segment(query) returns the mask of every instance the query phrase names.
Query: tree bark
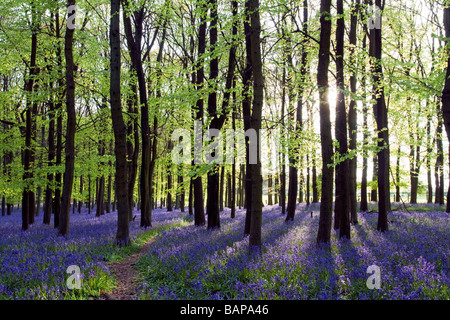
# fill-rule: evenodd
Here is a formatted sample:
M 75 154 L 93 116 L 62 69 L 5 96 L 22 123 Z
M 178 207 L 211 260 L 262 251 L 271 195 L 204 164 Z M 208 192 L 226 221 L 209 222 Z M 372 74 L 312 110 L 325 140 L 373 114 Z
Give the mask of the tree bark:
M 116 162 L 115 185 L 118 213 L 117 233 L 116 234 L 115 243 L 120 246 L 127 245 L 130 243 L 129 232 L 129 215 L 128 182 L 127 144 L 127 129 L 123 118 L 121 104 L 121 84 L 120 80 L 121 74 L 120 70 L 121 64 L 120 33 L 120 0 L 111 0 L 110 38 L 111 55 L 110 60 L 110 67 L 111 71 L 110 82 L 111 115 L 115 142 L 115 154 Z
M 22 230 L 27 230 L 32 221 L 35 212 L 34 201 L 35 196 L 32 187 L 31 181 L 33 177 L 33 167 L 34 149 L 32 145 L 33 133 L 33 117 L 35 105 L 32 101 L 32 94 L 34 89 L 35 81 L 34 77 L 38 74 L 38 70 L 36 66 L 37 46 L 37 30 L 38 32 L 36 6 L 33 0 L 31 3 L 31 13 L 32 17 L 31 26 L 31 46 L 29 76 L 25 81 L 25 91 L 27 91 L 25 118 L 25 148 L 23 152 L 23 165 L 24 169 L 23 180 L 25 185 L 22 198 Z
M 379 197 L 378 206 L 378 217 L 377 230 L 383 232 L 388 231 L 388 223 L 387 216 L 390 206 L 389 183 L 389 137 L 387 111 L 384 94 L 383 75 L 383 71 L 381 62 L 382 52 L 382 29 L 380 20 L 380 28 L 373 28 L 370 33 L 371 42 L 371 55 L 374 59 L 374 63 L 372 67 L 373 89 L 373 97 L 376 102 L 374 106 L 374 112 L 377 125 L 378 136 L 379 140 L 378 145 L 378 173 L 377 177 Z M 375 0 L 375 5 L 383 11 L 381 0 Z M 381 20 L 381 16 L 378 18 Z
M 136 11 L 132 13 L 135 27 L 134 34 L 132 28 L 130 15 L 128 13 L 128 0 L 121 1 L 124 7 L 123 14 L 124 27 L 130 56 L 133 68 L 136 72 L 138 83 L 139 98 L 141 106 L 141 128 L 142 144 L 141 167 L 140 185 L 141 203 L 141 217 L 140 226 L 146 228 L 151 226 L 151 210 L 150 171 L 151 149 L 148 100 L 145 79 L 141 54 L 141 44 L 143 32 L 143 22 L 145 10 L 143 6 Z
M 369 111 L 366 99 L 366 65 L 363 61 L 362 66 L 362 73 L 361 86 L 363 89 L 363 131 L 364 129 L 363 138 L 363 164 L 361 182 L 361 192 L 360 211 L 365 213 L 368 209 L 367 187 L 368 165 L 368 158 L 369 154 L 366 148 L 368 144 L 368 139 L 369 137 L 367 132 L 368 130 L 368 111 Z M 366 43 L 368 37 L 364 36 L 362 45 L 364 52 L 366 49 Z
M 76 122 L 75 99 L 75 89 L 74 70 L 75 68 L 73 54 L 73 43 L 74 29 L 67 26 L 66 30 L 65 41 L 66 75 L 66 105 L 67 119 L 66 130 L 65 153 L 65 162 L 64 181 L 61 199 L 61 214 L 58 234 L 64 236 L 69 233 L 70 205 L 73 186 L 75 158 L 75 138 Z M 68 0 L 68 8 L 75 5 L 75 0 Z
M 317 80 L 320 98 L 320 129 L 322 153 L 322 175 L 321 198 L 320 208 L 319 227 L 317 238 L 317 243 L 329 243 L 331 235 L 333 200 L 333 153 L 330 114 L 330 107 L 328 99 L 328 77 L 330 58 L 331 19 L 331 0 L 321 0 L 320 11 L 320 25 L 321 23 L 320 37 L 319 60 L 318 65 Z
M 260 143 L 260 139 L 259 135 L 261 127 L 264 96 L 264 79 L 262 70 L 261 41 L 260 35 L 261 31 L 261 27 L 259 9 L 259 0 L 247 0 L 246 5 L 246 16 L 250 15 L 250 34 L 249 39 L 251 43 L 251 61 L 253 80 L 253 101 L 250 125 L 253 130 L 255 130 L 257 139 L 256 143 L 257 157 L 256 164 L 250 164 L 249 181 L 251 181 L 252 186 L 250 194 L 251 198 L 251 204 L 250 215 L 251 219 L 250 224 L 249 246 L 250 250 L 257 248 L 258 252 L 261 248 L 261 234 L 262 212 L 262 184 L 261 163 L 259 155 Z
M 350 150 L 357 150 L 357 103 L 355 97 L 357 93 L 357 70 L 356 68 L 351 72 L 350 79 L 350 86 L 351 96 L 348 114 L 349 145 L 348 146 Z M 349 194 L 351 223 L 354 225 L 358 223 L 357 210 L 357 186 L 356 182 L 357 176 L 357 158 L 356 155 L 349 160 Z M 360 0 L 352 0 L 351 16 L 350 23 L 350 31 L 349 40 L 351 48 L 349 53 L 351 65 L 355 65 L 357 62 L 354 54 L 357 43 L 357 30 Z
M 309 38 L 308 37 L 308 4 L 307 0 L 303 0 L 303 32 L 304 37 L 302 43 L 301 49 L 302 53 L 300 65 L 300 75 L 298 93 L 299 100 L 297 104 L 296 117 L 297 119 L 294 131 L 299 134 L 303 131 L 303 96 L 305 89 L 304 83 L 306 82 L 307 70 L 307 62 L 308 54 L 307 47 Z M 298 179 L 297 175 L 298 173 L 297 167 L 299 160 L 299 156 L 290 157 L 288 200 L 286 221 L 294 221 L 297 195 Z M 302 189 L 302 185 L 300 185 L 299 202 L 303 202 Z M 292 67 L 292 57 L 289 57 L 290 61 L 290 67 Z M 300 181 L 302 184 L 302 173 Z M 297 136 L 293 137 L 297 139 Z
M 336 34 L 336 57 L 337 79 L 336 123 L 335 128 L 335 135 L 339 145 L 337 149 L 340 156 L 346 156 L 348 152 L 347 119 L 345 102 L 344 63 L 344 37 L 345 29 L 343 0 L 337 0 L 337 12 L 338 16 Z M 349 181 L 350 177 L 349 171 L 350 167 L 349 159 L 346 159 L 336 165 L 336 187 L 335 210 L 335 229 L 339 227 L 339 237 L 350 239 L 350 219 L 349 215 L 350 195 L 350 185 Z
M 442 115 L 443 123 L 445 127 L 449 141 L 450 141 L 450 51 L 448 47 L 448 40 L 446 40 L 447 66 L 446 75 L 442 96 Z M 448 4 L 444 6 L 444 26 L 446 39 L 450 38 L 450 7 Z M 447 205 L 446 212 L 450 213 L 450 186 L 449 184 L 447 199 Z M 443 192 L 443 183 L 441 187 Z M 443 194 L 441 202 L 443 203 Z M 444 182 L 442 178 L 441 181 Z M 442 163 L 443 165 L 443 158 Z
M 196 91 L 202 92 L 204 85 L 204 56 L 206 49 L 206 39 L 207 17 L 207 6 L 204 0 L 197 4 L 200 14 L 200 22 L 198 36 L 198 55 L 195 68 L 196 67 L 197 72 L 196 77 Z M 193 183 L 194 191 L 194 222 L 195 226 L 202 226 L 206 223 L 203 200 L 203 187 L 201 175 L 197 175 L 194 179 Z M 201 126 L 203 125 L 204 107 L 204 101 L 202 96 L 197 99 L 196 104 L 194 118 Z M 202 160 L 200 159 L 196 159 L 196 155 L 194 155 L 193 164 Z M 203 134 L 203 128 L 201 127 L 199 132 L 201 137 Z

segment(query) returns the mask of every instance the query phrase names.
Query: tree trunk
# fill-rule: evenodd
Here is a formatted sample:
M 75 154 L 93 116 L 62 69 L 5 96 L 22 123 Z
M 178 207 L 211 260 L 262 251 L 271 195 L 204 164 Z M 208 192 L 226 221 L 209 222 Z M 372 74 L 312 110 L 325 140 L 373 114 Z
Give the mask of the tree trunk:
M 314 203 L 318 203 L 319 201 L 319 191 L 317 181 L 317 168 L 315 159 L 313 158 L 312 177 L 312 181 L 313 197 L 312 202 Z
M 343 0 L 337 0 L 337 12 L 338 16 L 336 34 L 336 57 L 337 79 L 336 123 L 335 128 L 335 135 L 339 145 L 337 149 L 340 156 L 344 156 L 348 154 L 347 119 L 345 102 L 344 63 L 344 37 L 345 29 Z M 339 237 L 350 239 L 350 219 L 349 215 L 350 195 L 350 186 L 349 181 L 350 177 L 349 170 L 350 166 L 349 159 L 346 159 L 336 165 L 336 187 L 335 210 L 335 229 L 339 227 Z
M 49 119 L 48 140 L 48 164 L 49 170 L 47 174 L 47 179 L 48 181 L 45 192 L 45 199 L 43 209 L 44 213 L 43 218 L 43 223 L 49 225 L 51 221 L 51 217 L 53 205 L 53 185 L 54 175 L 51 168 L 54 166 L 54 160 L 56 152 L 55 137 L 55 106 L 53 101 L 53 97 L 51 97 L 49 103 L 49 110 L 48 115 Z M 50 89 L 54 85 L 50 84 Z
M 179 204 L 180 210 L 181 212 L 185 212 L 185 190 L 184 183 L 183 170 L 183 166 L 184 165 L 180 164 L 179 169 L 178 179 L 177 181 L 178 185 L 177 189 L 179 190 Z
M 300 71 L 300 77 L 299 81 L 300 85 L 298 95 L 299 100 L 297 106 L 296 115 L 297 119 L 294 131 L 298 134 L 302 133 L 303 125 L 303 118 L 302 114 L 303 110 L 303 95 L 305 89 L 303 83 L 306 83 L 307 69 L 307 63 L 308 53 L 307 49 L 308 41 L 308 4 L 307 0 L 303 0 L 303 34 L 304 36 L 301 49 L 302 53 Z M 297 167 L 299 160 L 299 156 L 290 156 L 289 180 L 288 203 L 286 221 L 294 221 L 297 195 L 298 178 L 297 176 L 298 172 Z M 302 187 L 300 184 L 299 202 L 303 202 Z M 289 53 L 288 61 L 289 59 L 289 68 L 292 68 L 292 58 Z M 290 94 L 290 104 L 293 97 Z M 297 136 L 293 136 L 296 140 Z M 302 184 L 302 177 L 300 181 Z
M 198 36 L 198 55 L 196 63 L 196 68 L 197 72 L 196 77 L 196 89 L 198 92 L 202 92 L 204 88 L 204 56 L 206 49 L 206 39 L 207 17 L 207 6 L 205 1 L 203 1 L 197 5 L 200 13 L 200 22 Z M 202 226 L 206 223 L 203 200 L 203 187 L 201 175 L 197 175 L 194 179 L 194 222 L 195 226 Z M 204 102 L 203 97 L 200 96 L 196 103 L 194 119 L 200 124 L 197 132 L 199 137 L 203 136 L 203 130 Z M 201 154 L 199 155 L 194 154 L 193 164 L 201 162 Z
M 80 178 L 80 183 L 79 190 L 80 190 L 79 192 L 81 196 L 81 199 L 83 199 L 82 194 L 83 194 L 84 184 L 83 175 L 81 175 Z M 79 200 L 78 205 L 78 211 L 79 215 L 81 213 L 81 209 L 83 202 L 82 200 Z
M 307 154 L 306 157 L 307 166 L 306 171 L 307 171 L 306 178 L 306 205 L 309 206 L 310 204 L 310 182 L 311 178 L 310 176 L 309 159 L 309 154 Z
M 250 225 L 249 248 L 253 251 L 256 247 L 259 252 L 261 245 L 261 234 L 262 212 L 262 186 L 261 163 L 259 155 L 259 150 L 261 146 L 259 138 L 262 119 L 262 113 L 264 98 L 264 79 L 262 70 L 261 41 L 260 35 L 261 31 L 259 8 L 259 0 L 247 0 L 246 5 L 246 16 L 250 15 L 250 36 L 246 39 L 250 41 L 251 53 L 250 57 L 251 61 L 253 80 L 253 103 L 251 115 L 250 126 L 255 131 L 257 139 L 256 144 L 256 149 L 258 153 L 256 156 L 256 164 L 250 164 L 249 180 L 252 186 L 250 193 L 251 200 L 250 207 Z
M 428 187 L 427 192 L 427 203 L 432 203 L 433 193 L 432 179 L 431 166 L 431 155 L 433 151 L 432 145 L 431 142 L 431 114 L 432 113 L 428 112 L 427 117 L 427 123 L 426 127 L 427 137 L 427 153 L 426 157 L 427 177 L 427 183 Z M 429 102 L 429 100 L 427 100 L 427 110 L 429 110 L 428 106 Z
M 355 99 L 357 92 L 357 72 L 355 68 L 350 77 L 350 84 L 351 96 L 348 114 L 349 145 L 348 146 L 350 150 L 357 150 L 357 103 Z M 349 160 L 349 199 L 351 223 L 354 225 L 358 223 L 357 210 L 357 186 L 356 182 L 357 176 L 357 157 L 355 156 Z M 354 54 L 357 43 L 357 33 L 358 17 L 360 4 L 360 0 L 352 0 L 352 4 L 350 24 L 350 34 L 349 39 L 351 48 L 349 53 L 351 66 L 357 64 L 356 58 L 354 58 Z
M 63 144 L 62 140 L 63 136 L 63 116 L 62 103 L 58 100 L 55 107 L 56 113 L 56 160 L 55 165 L 59 167 L 62 163 L 62 158 Z M 55 196 L 53 201 L 54 205 L 54 228 L 58 228 L 60 223 L 61 201 L 62 174 L 58 171 L 55 176 Z M 59 39 L 60 37 L 59 16 L 58 12 L 55 13 L 56 23 L 56 38 Z M 56 51 L 56 53 L 58 64 L 62 66 L 62 51 L 59 47 Z M 64 85 L 62 79 L 57 83 L 61 87 Z
M 368 178 L 368 158 L 369 154 L 366 148 L 368 144 L 368 139 L 369 137 L 367 132 L 368 130 L 368 105 L 366 99 L 366 65 L 363 61 L 362 72 L 361 86 L 363 89 L 363 143 L 363 163 L 361 183 L 361 192 L 360 211 L 364 212 L 368 211 L 367 184 Z M 364 52 L 366 49 L 366 43 L 368 37 L 364 36 L 362 45 Z
M 118 216 L 117 231 L 115 241 L 116 245 L 122 246 L 130 244 L 129 231 L 129 221 L 128 176 L 127 149 L 127 129 L 123 119 L 121 104 L 121 84 L 120 80 L 121 74 L 120 69 L 121 65 L 120 32 L 120 0 L 111 0 L 110 38 L 111 53 L 110 62 L 111 67 L 110 88 L 111 110 L 112 123 L 113 127 L 115 143 L 115 156 L 116 160 L 115 164 L 116 168 L 115 179 L 115 188 L 118 210 Z
M 172 179 L 171 168 L 168 168 L 167 173 L 167 203 L 166 208 L 167 206 L 167 211 L 173 211 L 172 192 L 172 187 L 173 189 L 172 183 Z M 172 150 L 173 146 L 172 142 L 170 139 L 169 142 L 168 151 Z
M 35 209 L 34 204 L 34 193 L 32 189 L 31 181 L 33 177 L 33 169 L 34 147 L 32 146 L 33 130 L 33 112 L 35 108 L 35 104 L 31 102 L 35 81 L 34 77 L 37 75 L 38 71 L 36 67 L 37 45 L 37 30 L 38 32 L 36 6 L 33 0 L 31 3 L 31 13 L 32 17 L 31 26 L 31 46 L 29 76 L 25 81 L 25 90 L 27 90 L 25 120 L 25 148 L 23 152 L 23 164 L 24 170 L 23 179 L 25 186 L 23 191 L 22 204 L 22 230 L 27 230 L 32 221 L 29 221 L 34 218 Z
M 134 207 L 134 193 L 137 175 L 138 164 L 139 150 L 139 132 L 138 115 L 139 113 L 137 105 L 137 87 L 135 82 L 130 82 L 130 89 L 131 95 L 128 99 L 128 112 L 134 115 L 133 119 L 128 123 L 127 132 L 129 137 L 127 140 L 127 147 L 128 157 L 131 161 L 129 162 L 128 185 L 129 216 L 129 220 L 131 221 L 133 217 L 132 211 Z M 131 68 L 132 72 L 135 69 Z M 134 140 L 134 143 L 131 141 Z
M 189 215 L 193 215 L 194 214 L 193 209 L 193 180 L 194 179 L 190 178 L 189 189 L 189 194 L 188 207 L 188 211 Z
M 378 201 L 378 188 L 377 184 L 378 168 L 378 159 L 376 153 L 373 157 L 373 163 L 372 180 L 372 184 L 373 182 L 371 189 L 371 198 L 370 196 L 371 201 L 376 202 Z
M 446 76 L 443 89 L 442 96 L 442 115 L 443 123 L 445 127 L 449 141 L 450 141 L 450 52 L 448 46 L 448 39 L 446 42 L 447 64 Z M 450 7 L 448 4 L 444 6 L 444 24 L 446 40 L 450 37 Z M 447 199 L 447 205 L 446 212 L 449 213 L 450 211 L 450 186 L 449 184 Z M 442 182 L 440 186 L 443 191 L 443 179 L 441 179 Z M 443 194 L 441 203 L 443 203 Z M 442 178 L 444 176 L 441 174 Z M 450 162 L 450 155 L 449 160 Z M 442 163 L 443 165 L 443 158 Z
M 330 58 L 331 19 L 331 0 L 321 0 L 320 11 L 320 40 L 319 57 L 317 77 L 320 99 L 320 129 L 322 153 L 322 175 L 321 198 L 319 224 L 319 228 L 317 238 L 317 243 L 329 243 L 331 235 L 333 200 L 333 171 L 332 163 L 333 151 L 330 116 L 330 107 L 328 99 L 328 77 Z
M 378 146 L 379 149 L 377 154 L 378 160 L 378 172 L 377 176 L 379 197 L 378 206 L 378 219 L 377 230 L 383 232 L 388 231 L 388 225 L 387 216 L 390 205 L 389 184 L 389 137 L 388 126 L 387 109 L 384 96 L 383 71 L 381 63 L 382 49 L 382 32 L 380 24 L 380 28 L 373 28 L 370 33 L 371 47 L 372 47 L 371 54 L 375 61 L 372 67 L 373 89 L 373 97 L 376 102 L 374 106 L 374 111 L 377 127 L 379 141 Z M 382 10 L 381 0 L 375 0 L 375 5 Z
M 396 173 L 396 193 L 395 200 L 396 202 L 400 202 L 400 162 L 401 150 L 400 143 L 397 150 L 397 154 Z
M 70 206 L 73 185 L 75 157 L 75 138 L 76 122 L 75 99 L 74 61 L 73 56 L 73 43 L 74 29 L 67 26 L 66 30 L 65 41 L 66 74 L 66 82 L 67 86 L 66 93 L 66 103 L 67 121 L 66 130 L 65 153 L 65 162 L 64 181 L 61 199 L 61 214 L 58 234 L 64 236 L 68 234 L 69 230 Z M 68 0 L 68 8 L 75 5 L 75 0 Z
M 223 166 L 221 166 L 220 173 L 220 177 L 219 196 L 219 210 L 222 211 L 224 210 L 224 177 L 225 167 Z
M 128 0 L 122 2 L 124 8 L 123 13 L 124 29 L 132 65 L 136 73 L 138 82 L 139 98 L 141 106 L 141 128 L 142 144 L 141 167 L 140 185 L 141 203 L 141 217 L 140 226 L 146 228 L 151 226 L 151 216 L 150 177 L 151 145 L 150 138 L 149 112 L 146 85 L 141 54 L 141 44 L 143 32 L 143 23 L 145 10 L 143 6 L 136 11 L 132 13 L 135 27 L 134 34 L 132 29 L 128 6 Z
M 284 143 L 281 143 L 281 150 L 279 153 L 280 165 L 281 169 L 280 178 L 280 182 L 279 203 L 281 207 L 281 213 L 283 216 L 286 212 L 286 175 L 285 152 L 285 148 Z M 282 87 L 281 108 L 281 135 L 284 136 L 287 134 L 285 127 L 285 97 L 286 75 L 286 68 L 287 67 L 283 66 L 283 71 L 281 87 Z

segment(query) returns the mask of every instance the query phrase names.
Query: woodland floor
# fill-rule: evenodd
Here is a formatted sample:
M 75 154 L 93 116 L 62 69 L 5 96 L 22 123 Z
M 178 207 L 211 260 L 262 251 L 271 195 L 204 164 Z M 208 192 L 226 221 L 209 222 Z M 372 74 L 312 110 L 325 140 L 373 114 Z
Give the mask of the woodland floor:
M 139 252 L 131 255 L 122 261 L 108 263 L 108 267 L 117 278 L 117 288 L 110 293 L 103 292 L 100 299 L 109 300 L 132 300 L 137 295 L 137 291 L 141 281 L 143 280 L 139 278 L 139 274 L 135 267 L 138 260 L 148 249 L 150 245 L 155 239 L 151 239 L 143 246 Z

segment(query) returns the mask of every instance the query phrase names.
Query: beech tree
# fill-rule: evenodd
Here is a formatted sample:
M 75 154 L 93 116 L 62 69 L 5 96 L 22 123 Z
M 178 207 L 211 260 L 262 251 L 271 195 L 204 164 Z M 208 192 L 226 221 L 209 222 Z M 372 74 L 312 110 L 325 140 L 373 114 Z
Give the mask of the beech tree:
M 65 42 L 64 50 L 66 63 L 66 105 L 67 119 L 66 130 L 65 153 L 65 160 L 64 181 L 61 199 L 61 213 L 58 231 L 59 235 L 67 235 L 69 231 L 69 225 L 70 209 L 73 185 L 75 158 L 75 140 L 76 122 L 75 99 L 75 84 L 74 75 L 75 67 L 73 55 L 73 43 L 75 19 L 73 17 L 73 25 L 67 23 L 66 27 Z M 67 5 L 68 11 L 68 18 L 75 14 L 74 10 L 75 0 L 69 0 Z
M 330 111 L 330 106 L 328 94 L 329 90 L 328 77 L 330 58 L 331 22 L 331 0 L 321 0 L 320 11 L 320 39 L 319 58 L 317 74 L 317 81 L 320 99 L 320 129 L 322 152 L 322 179 L 319 226 L 317 240 L 318 243 L 329 243 L 331 235 L 332 217 L 333 195 L 333 146 L 331 130 Z
M 111 114 L 113 125 L 115 141 L 115 145 L 116 171 L 115 175 L 116 193 L 118 205 L 118 224 L 115 242 L 119 245 L 128 245 L 130 241 L 129 236 L 129 226 L 128 175 L 127 152 L 127 132 L 122 113 L 121 98 L 121 85 L 120 81 L 121 67 L 120 29 L 120 0 L 111 0 L 110 44 L 111 48 L 110 68 L 111 66 L 110 87 Z

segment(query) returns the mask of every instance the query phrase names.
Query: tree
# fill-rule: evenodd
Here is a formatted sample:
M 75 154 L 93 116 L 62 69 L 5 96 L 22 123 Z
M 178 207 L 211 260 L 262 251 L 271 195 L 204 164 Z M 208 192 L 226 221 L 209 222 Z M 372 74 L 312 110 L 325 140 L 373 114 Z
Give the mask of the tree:
M 448 47 L 449 43 L 450 33 L 450 4 L 446 0 L 444 7 L 444 25 L 446 41 L 447 65 L 446 75 L 442 95 L 442 117 L 449 141 L 450 141 L 450 51 Z M 447 205 L 446 212 L 450 212 L 450 199 L 449 201 L 450 193 L 450 184 L 449 186 L 447 200 Z
M 300 74 L 298 94 L 299 99 L 296 112 L 297 118 L 296 126 L 295 130 L 301 133 L 303 126 L 303 119 L 302 115 L 304 102 L 303 98 L 305 87 L 307 72 L 307 63 L 308 55 L 307 46 L 309 42 L 308 33 L 308 0 L 303 0 L 303 16 L 302 31 L 303 37 L 301 49 Z M 290 159 L 291 164 L 289 174 L 289 184 L 288 201 L 286 221 L 294 221 L 298 180 L 297 179 L 298 171 L 296 167 L 299 159 L 299 156 Z M 309 196 L 309 190 L 308 192 L 308 198 Z
M 211 56 L 209 69 L 210 69 L 209 79 L 210 79 L 212 86 L 208 98 L 208 114 L 210 118 L 215 118 L 217 113 L 217 89 L 215 85 L 217 79 L 219 75 L 219 59 L 215 53 L 218 37 L 218 5 L 217 0 L 209 0 L 210 12 L 210 45 L 209 47 Z M 207 199 L 206 210 L 208 217 L 208 229 L 220 229 L 219 191 L 219 169 L 217 165 L 213 165 L 213 166 L 207 177 Z M 221 130 L 212 123 L 210 126 L 210 130 Z M 210 143 L 214 143 L 214 137 Z M 216 156 L 214 151 L 212 157 Z
M 127 129 L 123 117 L 121 103 L 121 60 L 120 37 L 120 0 L 111 0 L 110 42 L 111 49 L 110 66 L 111 73 L 110 82 L 111 115 L 112 119 L 115 141 L 115 155 L 116 159 L 115 166 L 115 180 L 118 215 L 118 220 L 116 237 L 115 241 L 118 246 L 127 245 L 130 243 L 129 234 L 129 227 L 128 174 L 127 151 Z
M 145 77 L 142 60 L 142 49 L 143 23 L 145 12 L 144 5 L 134 11 L 128 0 L 124 0 L 122 4 L 124 8 L 123 13 L 124 28 L 132 67 L 136 75 L 138 82 L 139 100 L 141 107 L 141 127 L 142 145 L 140 185 L 141 203 L 141 219 L 140 223 L 141 227 L 151 227 L 151 219 L 150 190 L 151 186 L 149 185 L 150 177 L 150 163 L 151 151 L 148 98 Z M 134 26 L 134 34 L 131 22 L 131 16 L 133 16 Z
M 74 70 L 75 68 L 73 54 L 73 47 L 74 27 L 68 23 L 66 28 L 65 41 L 65 45 L 64 49 L 66 62 L 66 106 L 67 118 L 66 131 L 65 154 L 65 162 L 64 181 L 61 199 L 61 211 L 60 222 L 58 230 L 58 234 L 63 236 L 68 234 L 69 230 L 70 206 L 73 185 L 75 157 L 75 140 L 76 122 L 75 99 L 75 87 Z M 75 0 L 68 0 L 67 8 L 69 13 L 70 9 L 73 9 L 75 5 Z M 73 10 L 71 14 L 76 14 Z M 75 19 L 72 19 L 73 23 L 75 23 Z
M 35 195 L 32 189 L 33 170 L 34 148 L 32 147 L 33 125 L 33 115 L 35 115 L 35 105 L 32 101 L 32 96 L 35 80 L 38 70 L 36 66 L 37 50 L 37 38 L 38 24 L 37 19 L 36 4 L 32 0 L 31 5 L 32 22 L 31 20 L 31 49 L 29 67 L 29 76 L 25 81 L 25 89 L 28 93 L 27 98 L 27 102 L 25 114 L 25 149 L 23 152 L 23 164 L 24 170 L 23 179 L 25 183 L 25 187 L 23 191 L 22 202 L 22 230 L 28 230 L 29 224 L 33 222 L 35 211 Z
M 322 153 L 322 175 L 321 198 L 320 208 L 319 227 L 317 237 L 317 243 L 329 243 L 331 235 L 333 197 L 333 148 L 331 131 L 330 110 L 330 105 L 328 99 L 328 77 L 330 58 L 331 19 L 331 0 L 321 0 L 320 11 L 320 29 L 319 60 L 318 65 L 317 78 L 320 100 L 320 129 Z
M 356 100 L 357 86 L 357 68 L 353 67 L 350 76 L 350 83 L 351 97 L 349 106 L 348 117 L 349 143 L 348 147 L 350 152 L 356 151 L 357 147 L 357 104 Z M 357 211 L 357 186 L 356 182 L 357 174 L 357 159 L 354 155 L 349 161 L 349 185 L 350 217 L 352 224 L 358 224 Z M 357 32 L 358 18 L 360 7 L 360 0 L 352 0 L 350 27 L 349 37 L 350 47 L 350 64 L 354 65 L 358 62 L 355 56 L 357 43 Z
M 339 229 L 340 238 L 345 238 L 350 239 L 350 229 L 349 206 L 350 202 L 349 165 L 349 159 L 347 159 L 348 148 L 347 133 L 347 119 L 345 101 L 344 66 L 344 37 L 345 29 L 343 0 L 337 0 L 337 12 L 338 16 L 336 34 L 336 57 L 337 79 L 336 123 L 335 128 L 335 135 L 338 143 L 337 154 L 345 159 L 339 161 L 336 167 L 336 182 L 335 215 L 335 229 Z
M 197 4 L 200 14 L 200 22 L 198 34 L 198 50 L 197 55 L 198 55 L 195 68 L 197 70 L 196 77 L 196 90 L 201 92 L 204 87 L 204 56 L 206 49 L 206 35 L 207 19 L 206 15 L 207 11 L 207 7 L 204 1 L 199 0 Z M 203 201 L 204 203 L 203 197 L 202 176 L 197 174 L 194 179 L 193 183 L 194 201 L 194 222 L 196 226 L 203 226 L 206 222 Z M 199 124 L 203 125 L 204 107 L 204 101 L 200 94 L 198 100 L 197 98 L 194 114 L 194 118 Z M 193 164 L 201 162 L 201 154 L 199 155 L 194 154 Z M 201 126 L 199 131 L 200 135 L 203 135 L 203 129 Z
M 259 150 L 261 146 L 259 138 L 259 132 L 261 127 L 264 96 L 264 80 L 262 67 L 261 46 L 261 29 L 259 0 L 246 0 L 246 16 L 250 18 L 250 33 L 246 40 L 250 42 L 251 53 L 250 55 L 253 80 L 253 99 L 250 123 L 251 129 L 255 130 L 257 139 L 256 146 L 257 153 L 256 160 L 256 164 L 250 164 L 247 181 L 251 181 L 250 202 L 250 228 L 249 247 L 261 249 L 261 234 L 262 212 L 262 186 L 261 163 L 259 155 Z M 250 113 L 248 109 L 245 113 L 248 117 Z
M 387 215 L 390 208 L 389 180 L 389 145 L 388 116 L 384 93 L 383 76 L 383 69 L 381 61 L 382 55 L 382 37 L 381 15 L 375 18 L 379 19 L 379 25 L 370 29 L 370 40 L 371 46 L 370 55 L 372 58 L 372 67 L 373 97 L 375 101 L 374 108 L 374 112 L 377 126 L 378 138 L 378 150 L 377 154 L 378 162 L 378 171 L 377 176 L 379 197 L 378 202 L 378 219 L 377 230 L 383 232 L 388 230 L 388 224 Z M 375 0 L 375 6 L 383 11 L 381 0 Z

